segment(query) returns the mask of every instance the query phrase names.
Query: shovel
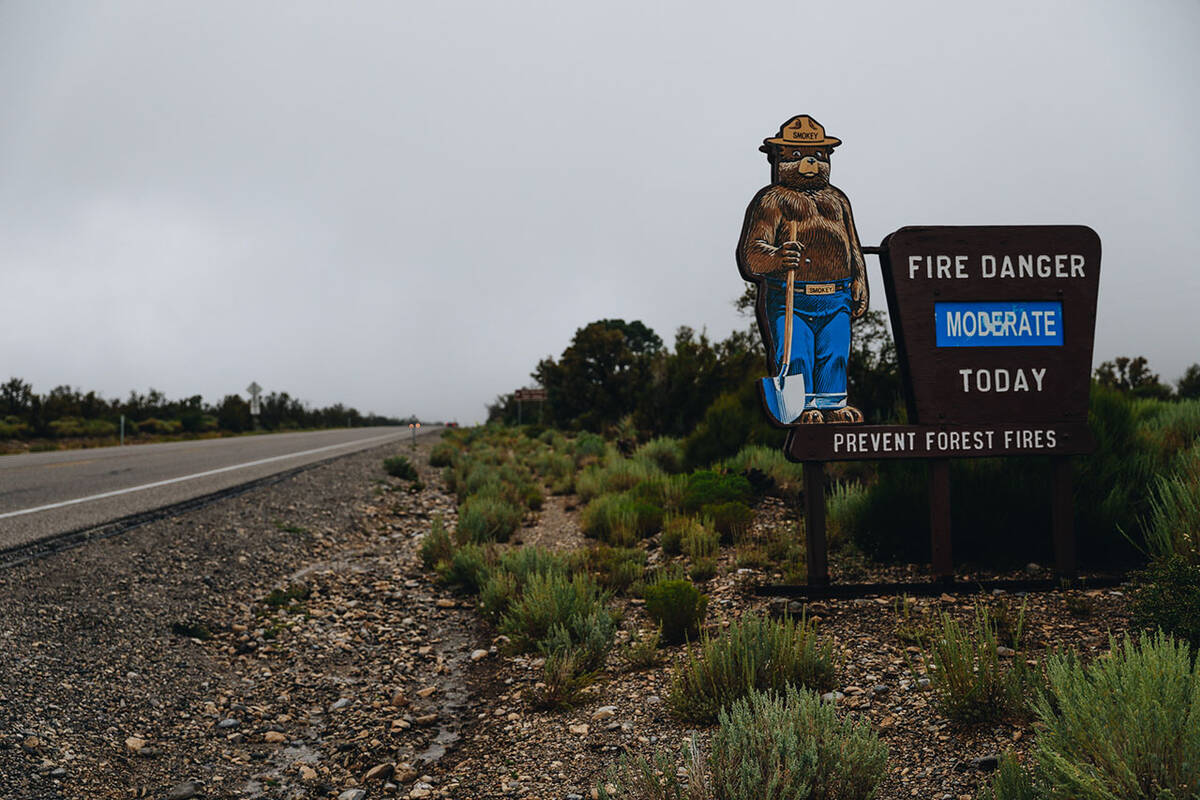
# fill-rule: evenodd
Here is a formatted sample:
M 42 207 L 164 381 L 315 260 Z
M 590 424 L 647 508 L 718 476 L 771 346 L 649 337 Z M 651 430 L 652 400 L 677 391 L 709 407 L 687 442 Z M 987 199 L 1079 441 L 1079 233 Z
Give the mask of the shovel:
M 795 269 L 788 269 L 786 283 L 786 311 L 782 365 L 779 373 L 775 378 L 762 378 L 762 391 L 769 411 L 775 419 L 784 424 L 793 423 L 803 412 L 806 401 L 805 380 L 803 374 L 787 375 L 791 358 L 794 306 Z M 797 233 L 797 222 L 789 222 L 790 241 L 796 241 Z

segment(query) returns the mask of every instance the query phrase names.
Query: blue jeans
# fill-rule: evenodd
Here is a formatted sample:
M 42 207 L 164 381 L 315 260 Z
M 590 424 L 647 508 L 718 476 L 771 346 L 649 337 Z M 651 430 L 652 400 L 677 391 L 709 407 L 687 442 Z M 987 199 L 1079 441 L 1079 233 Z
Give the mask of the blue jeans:
M 851 301 L 850 280 L 835 281 L 837 288 L 831 295 L 804 295 L 804 283 L 797 280 L 794 304 L 791 355 L 787 375 L 803 374 L 807 395 L 805 407 L 827 410 L 845 407 L 847 400 L 847 377 L 846 372 L 850 343 Z M 770 323 L 775 375 L 781 370 L 786 317 L 786 280 L 768 277 L 764 281 L 767 317 Z

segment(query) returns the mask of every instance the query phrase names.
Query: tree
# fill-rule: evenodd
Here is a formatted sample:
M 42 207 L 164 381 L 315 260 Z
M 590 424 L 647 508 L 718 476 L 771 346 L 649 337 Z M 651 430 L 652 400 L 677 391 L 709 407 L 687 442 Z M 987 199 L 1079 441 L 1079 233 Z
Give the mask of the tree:
M 662 341 L 653 331 L 639 321 L 626 322 L 618 319 L 596 321 L 578 330 L 558 361 L 548 358 L 540 361 L 531 377 L 546 388 L 550 415 L 556 425 L 598 431 L 614 423 L 637 407 L 639 396 L 644 390 L 652 357 L 661 350 Z
M 1178 381 L 1176 385 L 1177 393 L 1180 398 L 1189 399 L 1200 398 L 1200 364 L 1194 364 L 1188 367 L 1184 374 Z
M 7 382 L 0 386 L 0 415 L 9 416 L 26 417 L 33 410 L 34 398 L 31 385 L 19 378 L 13 377 Z
M 1143 356 L 1132 358 L 1122 356 L 1110 361 L 1102 362 L 1093 374 L 1097 382 L 1140 397 L 1156 397 L 1162 400 L 1170 397 L 1172 391 L 1170 386 L 1161 383 L 1159 376 L 1151 371 L 1147 359 Z
M 237 394 L 226 396 L 218 407 L 217 414 L 220 428 L 233 432 L 241 432 L 251 429 L 253 424 L 251 418 L 249 404 Z

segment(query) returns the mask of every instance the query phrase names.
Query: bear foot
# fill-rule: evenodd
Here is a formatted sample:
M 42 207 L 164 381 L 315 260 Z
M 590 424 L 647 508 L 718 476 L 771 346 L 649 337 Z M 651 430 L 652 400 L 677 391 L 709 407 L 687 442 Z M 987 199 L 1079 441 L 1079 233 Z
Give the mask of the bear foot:
M 798 420 L 798 424 L 819 424 L 825 422 L 824 417 L 821 411 L 817 409 L 809 409 L 802 412 L 802 413 Z
M 864 416 L 858 409 L 851 406 L 847 406 L 831 411 L 826 418 L 829 423 L 862 423 L 864 420 Z

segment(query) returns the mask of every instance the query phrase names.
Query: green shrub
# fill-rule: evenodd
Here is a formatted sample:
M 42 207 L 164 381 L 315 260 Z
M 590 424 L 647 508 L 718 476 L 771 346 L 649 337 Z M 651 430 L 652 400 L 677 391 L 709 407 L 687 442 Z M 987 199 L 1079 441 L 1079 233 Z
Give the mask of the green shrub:
M 534 575 L 546 575 L 555 574 L 566 576 L 572 571 L 567 558 L 555 552 L 536 546 L 527 546 L 505 552 L 499 560 L 499 568 L 513 574 L 522 586 Z
M 606 455 L 608 449 L 605 440 L 600 435 L 589 433 L 583 433 L 575 439 L 572 449 L 572 453 L 577 466 L 581 466 L 586 462 L 600 460 Z
M 1002 659 L 998 652 L 999 640 L 995 623 L 986 606 L 976 605 L 973 629 L 969 631 L 943 611 L 940 618 L 940 629 L 933 632 L 928 642 L 921 641 L 923 663 L 933 691 L 943 712 L 952 719 L 964 722 L 985 722 L 1021 716 L 1028 710 L 1026 696 L 1032 684 L 1033 675 L 1020 654 L 1008 659 Z M 1013 638 L 1019 641 L 1024 619 L 1017 622 Z M 1005 666 L 1003 661 L 1011 661 L 1011 666 Z
M 182 423 L 177 420 L 162 420 L 155 418 L 149 418 L 145 420 L 138 421 L 137 425 L 139 432 L 161 435 L 170 435 L 178 433 L 182 430 Z M 55 423 L 51 423 L 52 428 Z
M 1177 402 L 1142 401 L 1153 411 L 1142 420 L 1142 426 L 1153 448 L 1161 454 L 1177 453 L 1192 448 L 1200 439 L 1200 399 L 1191 399 Z
M 567 559 L 551 551 L 537 547 L 522 547 L 504 553 L 491 571 L 486 582 L 482 586 L 479 593 L 479 606 L 481 613 L 493 623 L 497 623 L 521 594 L 532 577 L 554 575 L 566 578 L 572 570 Z
M 541 477 L 550 482 L 559 481 L 566 478 L 571 478 L 574 474 L 575 468 L 573 459 L 569 455 L 551 451 L 540 454 L 533 462 L 534 468 Z
M 661 580 L 645 588 L 644 595 L 646 613 L 661 627 L 664 642 L 673 644 L 693 639 L 697 636 L 706 611 L 708 599 L 691 582 L 684 580 Z
M 90 419 L 85 421 L 84 426 L 84 432 L 86 436 L 97 437 L 108 437 L 118 435 L 118 425 L 107 420 L 99 419 Z
M 47 427 L 51 436 L 61 438 L 83 436 L 85 432 L 83 419 L 75 417 L 62 417 L 48 423 Z
M 869 501 L 869 492 L 863 484 L 849 482 L 836 482 L 826 499 L 828 546 L 835 550 L 851 540 L 855 531 L 863 527 Z
M 601 544 L 589 549 L 586 553 L 585 560 L 588 569 L 594 573 L 599 584 L 603 587 L 617 594 L 625 593 L 632 584 L 642 578 L 647 557 L 645 551 L 639 548 L 616 548 Z
M 580 573 L 569 578 L 554 573 L 546 575 L 534 574 L 530 576 L 521 594 L 501 617 L 500 631 L 512 637 L 517 650 L 531 650 L 548 637 L 557 624 L 569 630 L 573 620 L 586 618 L 595 611 L 602 610 L 606 598 L 590 576 Z
M 650 503 L 638 500 L 627 493 L 603 495 L 595 499 L 585 507 L 581 515 L 581 529 L 586 536 L 599 539 L 615 546 L 630 546 L 638 540 L 654 534 L 661 528 L 664 514 L 661 508 Z
M 741 390 L 720 395 L 707 409 L 701 421 L 685 439 L 684 448 L 688 465 L 693 468 L 706 466 L 725 458 L 732 457 L 748 444 L 777 444 L 782 441 L 782 434 L 766 422 L 761 406 L 758 387 L 748 382 Z
M 703 526 L 698 520 L 684 516 L 669 517 L 665 520 L 660 541 L 660 545 L 664 553 L 668 555 L 679 555 L 683 552 L 682 548 L 683 540 L 695 530 L 703 531 Z
M 484 462 L 476 457 L 469 458 L 463 457 L 456 462 L 453 468 L 453 486 L 458 502 L 462 503 L 470 496 L 484 493 L 495 494 L 502 494 L 506 491 L 497 465 Z
M 581 529 L 584 535 L 617 546 L 629 546 L 637 542 L 635 501 L 626 494 L 611 494 L 600 496 L 591 501 L 582 511 L 580 519 Z
M 442 517 L 439 515 L 434 517 L 430 530 L 422 540 L 419 551 L 422 562 L 426 569 L 434 569 L 439 563 L 448 561 L 452 558 L 454 551 L 454 543 L 446 529 Z
M 388 458 L 383 461 L 383 465 L 386 472 L 391 476 L 411 481 L 415 481 L 420 478 L 415 468 L 405 456 L 394 456 Z
M 634 459 L 614 459 L 602 470 L 605 492 L 623 492 L 628 491 L 644 482 L 653 480 L 662 476 L 662 471 L 654 462 Z
M 756 545 L 741 545 L 735 552 L 735 566 L 739 569 L 746 569 L 761 570 L 769 567 L 771 563 L 764 548 Z
M 589 502 L 604 494 L 604 475 L 602 469 L 596 465 L 591 465 L 576 472 L 574 481 L 575 491 L 582 502 Z
M 506 542 L 520 525 L 524 517 L 524 510 L 509 502 L 484 495 L 475 495 L 468 498 L 460 508 L 457 528 L 459 540 L 480 543 L 493 541 Z
M 753 499 L 753 492 L 748 480 L 742 475 L 723 474 L 711 471 L 696 471 L 689 476 L 682 503 L 683 510 L 692 513 L 699 513 L 703 507 L 735 502 L 749 505 Z
M 584 690 L 595 681 L 595 674 L 581 669 L 579 654 L 569 649 L 555 651 L 546 656 L 543 668 L 542 687 L 535 695 L 536 704 L 542 708 L 553 709 L 564 708 L 582 701 Z
M 477 594 L 489 577 L 491 560 L 486 549 L 475 543 L 466 543 L 454 551 L 453 555 L 448 562 L 442 562 L 438 568 L 440 578 L 447 584 L 457 587 L 470 594 Z
M 706 723 L 715 720 L 720 709 L 745 696 L 753 689 L 779 691 L 790 685 L 824 691 L 834 687 L 834 661 L 832 643 L 819 638 L 812 625 L 806 618 L 777 620 L 748 613 L 716 637 L 702 636 L 698 647 L 689 647 L 686 660 L 675 674 L 667 699 L 669 705 L 680 718 L 688 722 Z
M 17 417 L 9 415 L 0 421 L 0 438 L 14 438 L 26 436 L 30 431 L 29 425 Z
M 430 466 L 438 468 L 452 466 L 459 451 L 457 447 L 447 441 L 441 441 L 430 450 L 429 461 Z
M 616 624 L 612 615 L 598 605 L 585 615 L 577 615 L 562 623 L 555 623 L 545 638 L 538 643 L 538 649 L 548 656 L 558 652 L 571 652 L 575 669 L 582 673 L 595 672 L 603 668 L 615 636 Z
M 1035 758 L 1037 774 L 1051 789 L 1050 797 L 1086 800 L 1151 797 L 1160 799 L 1194 797 L 1200 784 L 1200 674 L 1187 646 L 1159 633 L 1136 644 L 1129 639 L 1113 644 L 1111 655 L 1082 668 L 1073 654 L 1050 656 L 1047 667 L 1049 690 L 1036 703 L 1037 716 L 1045 728 L 1038 734 Z
M 576 489 L 582 501 L 590 501 L 605 494 L 626 492 L 645 482 L 655 482 L 665 477 L 660 469 L 651 462 L 614 457 L 602 465 L 594 464 L 583 470 L 576 478 Z
M 667 752 L 658 751 L 650 757 L 632 757 L 626 752 L 607 772 L 605 780 L 597 784 L 593 796 L 601 800 L 616 800 L 621 797 L 636 800 L 710 800 L 713 796 L 707 785 L 707 765 L 701 756 L 695 733 L 679 759 Z M 686 765 L 686 779 L 681 777 L 677 765 L 681 759 Z
M 1148 517 L 1142 524 L 1148 550 L 1155 556 L 1180 555 L 1200 564 L 1200 445 L 1195 445 L 1178 454 L 1172 466 L 1172 473 L 1157 477 L 1149 502 L 1150 508 Z
M 1046 790 L 1035 783 L 1033 776 L 1021 767 L 1012 754 L 1006 752 L 1001 758 L 998 768 L 989 785 L 984 787 L 977 800 L 1044 800 L 1047 796 Z
M 478 599 L 478 606 L 480 613 L 492 623 L 497 624 L 520 594 L 520 582 L 515 575 L 502 569 L 496 569 L 489 574 L 479 590 Z
M 569 447 L 569 443 L 565 436 L 559 431 L 554 429 L 547 429 L 537 436 L 537 440 L 541 443 L 547 445 L 555 450 L 562 450 Z
M 652 462 L 664 472 L 672 474 L 683 472 L 685 465 L 685 455 L 681 440 L 665 437 L 659 437 L 650 440 L 637 449 L 634 454 L 635 458 Z
M 717 556 L 719 552 L 720 538 L 716 531 L 708 528 L 701 524 L 697 524 L 689 527 L 684 536 L 680 546 L 683 553 L 693 560 L 698 559 L 713 558 Z
M 1146 569 L 1136 575 L 1132 595 L 1131 621 L 1135 627 L 1151 631 L 1158 629 L 1189 642 L 1193 649 L 1200 649 L 1200 564 L 1177 554 L 1172 554 L 1154 560 Z
M 662 658 L 659 649 L 661 638 L 661 629 L 657 628 L 649 635 L 643 635 L 635 629 L 624 654 L 633 669 L 647 669 L 660 665 Z
M 693 582 L 701 583 L 709 580 L 715 576 L 717 572 L 717 563 L 715 559 L 710 557 L 707 557 L 694 560 L 689 567 L 688 572 L 689 577 Z
M 719 728 L 712 740 L 710 763 L 714 795 L 731 800 L 792 800 L 797 797 L 812 800 L 869 800 L 886 775 L 887 747 L 879 741 L 868 721 L 840 718 L 832 704 L 823 703 L 815 692 L 788 687 L 781 693 L 752 691 L 719 712 Z
M 752 486 L 760 491 L 767 490 L 775 491 L 787 497 L 795 497 L 799 495 L 802 485 L 802 465 L 788 461 L 781 448 L 776 446 L 750 445 L 739 450 L 737 454 L 720 462 L 717 467 L 723 471 L 747 476 Z M 756 480 L 749 476 L 763 476 Z
M 728 502 L 703 506 L 701 510 L 702 516 L 708 520 L 724 542 L 731 543 L 748 533 L 753 519 L 753 512 L 748 506 L 740 502 Z

